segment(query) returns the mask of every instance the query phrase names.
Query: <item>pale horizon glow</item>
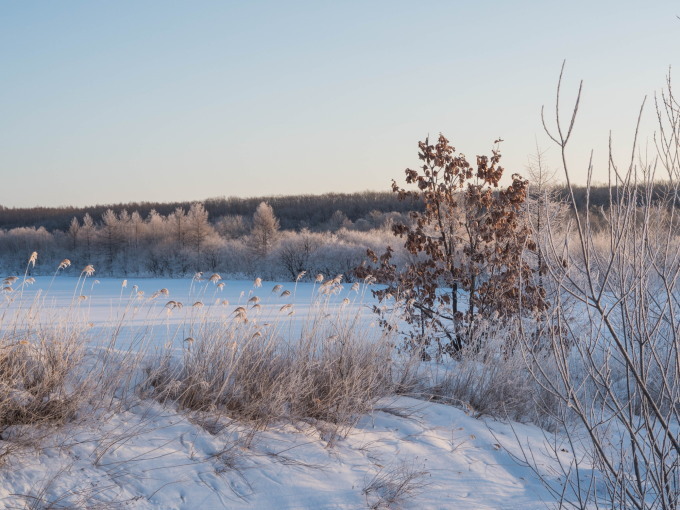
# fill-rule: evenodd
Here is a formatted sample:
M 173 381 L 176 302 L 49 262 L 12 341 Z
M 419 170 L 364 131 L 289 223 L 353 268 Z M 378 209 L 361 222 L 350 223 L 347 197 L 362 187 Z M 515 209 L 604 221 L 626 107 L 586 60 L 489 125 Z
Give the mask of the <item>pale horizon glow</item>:
M 583 183 L 591 148 L 595 165 L 594 181 L 605 182 L 607 141 L 611 130 L 617 152 L 628 155 L 641 101 L 648 96 L 640 148 L 652 152 L 653 95 L 663 87 L 670 67 L 677 66 L 680 35 L 680 7 L 674 2 L 505 2 L 181 2 L 21 2 L 0 0 L 0 206 L 80 206 L 109 203 L 191 201 L 222 196 L 259 196 L 388 190 L 392 179 L 403 182 L 403 169 L 417 165 L 417 141 L 443 133 L 465 155 L 489 154 L 494 140 L 500 136 L 505 172 L 526 174 L 526 164 L 539 145 L 551 168 L 558 168 L 558 151 L 542 131 L 540 109 L 553 113 L 556 82 L 562 62 L 566 60 L 563 101 L 568 105 L 583 79 L 584 91 L 571 149 L 574 181 Z

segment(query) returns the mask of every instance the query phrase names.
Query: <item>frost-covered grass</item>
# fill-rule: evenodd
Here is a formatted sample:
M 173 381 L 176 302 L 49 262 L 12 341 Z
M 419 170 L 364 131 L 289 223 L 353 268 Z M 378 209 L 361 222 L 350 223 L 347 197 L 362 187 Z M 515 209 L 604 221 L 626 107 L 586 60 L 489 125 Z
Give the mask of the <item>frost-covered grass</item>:
M 283 338 L 275 323 L 250 321 L 244 312 L 229 323 L 207 323 L 197 329 L 195 336 L 185 340 L 185 349 L 179 357 L 170 346 L 151 357 L 145 366 L 146 380 L 142 388 L 142 393 L 162 402 L 170 401 L 189 411 L 209 411 L 252 423 L 259 428 L 284 420 L 311 420 L 325 422 L 344 434 L 360 416 L 371 410 L 375 401 L 391 392 L 393 365 L 390 338 L 376 330 L 364 331 L 361 310 L 336 310 L 332 316 L 323 303 L 294 338 Z
M 0 404 L 1 505 L 19 508 L 129 506 L 143 508 L 225 507 L 268 508 L 448 507 L 493 508 L 510 495 L 522 506 L 539 507 L 547 494 L 538 483 L 521 481 L 529 471 L 517 464 L 498 441 L 475 416 L 495 414 L 478 402 L 463 402 L 464 392 L 445 389 L 454 372 L 441 379 L 432 376 L 432 366 L 396 353 L 394 339 L 375 326 L 369 287 L 342 283 L 340 278 L 310 283 L 222 281 L 218 277 L 188 280 L 150 279 L 99 279 L 82 273 L 80 278 L 63 277 L 17 278 L 4 293 L 0 318 L 0 380 L 3 388 Z M 463 409 L 394 396 L 397 391 L 428 399 L 435 397 Z M 536 446 L 542 442 L 538 429 L 517 425 Z M 504 424 L 503 438 L 511 438 L 513 428 Z M 486 373 L 485 364 L 470 359 L 481 373 Z
M 17 288 L 7 290 L 0 320 L 0 382 L 7 396 L 0 401 L 0 425 L 31 424 L 62 421 L 75 414 L 79 406 L 96 397 L 104 401 L 148 397 L 192 411 L 209 411 L 252 422 L 259 427 L 283 419 L 314 419 L 332 422 L 341 430 L 352 424 L 378 398 L 390 392 L 392 375 L 391 342 L 378 328 L 371 327 L 358 304 L 363 298 L 357 285 L 345 289 L 340 278 L 312 284 L 269 284 L 265 290 L 260 280 L 227 284 L 216 275 L 179 282 L 146 280 L 137 284 L 121 280 L 96 280 L 84 274 L 77 280 L 68 278 L 7 280 Z
M 394 508 L 459 508 L 540 507 L 555 497 L 578 503 L 571 465 L 578 458 L 580 473 L 593 473 L 584 483 L 597 493 L 603 481 L 588 437 L 554 393 L 555 369 L 550 350 L 525 343 L 519 329 L 489 322 L 479 329 L 481 337 L 453 359 L 427 362 L 398 350 L 399 339 L 376 326 L 370 285 L 343 283 L 341 277 L 314 282 L 223 281 L 216 275 L 192 279 L 97 279 L 84 273 L 79 277 L 18 277 L 3 294 L 0 329 L 0 504 L 12 508 L 89 507 L 188 508 L 199 503 L 216 508 Z M 587 331 L 587 316 L 579 317 L 576 308 L 570 325 Z M 620 431 L 611 426 L 607 445 L 615 450 Z M 576 378 L 582 368 L 575 356 L 569 368 Z M 582 384 L 577 395 L 589 399 L 592 388 Z
M 499 508 L 540 508 L 556 498 L 579 504 L 571 469 L 576 458 L 588 490 L 600 491 L 603 477 L 590 449 L 591 441 L 553 392 L 546 378 L 556 373 L 550 351 L 523 342 L 518 329 L 489 322 L 479 329 L 480 337 L 454 359 L 426 361 L 398 350 L 399 339 L 376 326 L 369 285 L 343 283 L 341 277 L 315 282 L 222 281 L 217 275 L 191 279 L 99 279 L 82 273 L 81 277 L 18 277 L 3 294 L 0 325 L 0 504 L 12 508 L 107 507 L 186 508 L 204 505 L 209 508 Z M 617 448 L 617 430 L 611 427 L 610 448 Z M 576 377 L 581 369 L 576 356 L 569 368 Z M 588 396 L 591 388 L 583 384 L 578 395 Z

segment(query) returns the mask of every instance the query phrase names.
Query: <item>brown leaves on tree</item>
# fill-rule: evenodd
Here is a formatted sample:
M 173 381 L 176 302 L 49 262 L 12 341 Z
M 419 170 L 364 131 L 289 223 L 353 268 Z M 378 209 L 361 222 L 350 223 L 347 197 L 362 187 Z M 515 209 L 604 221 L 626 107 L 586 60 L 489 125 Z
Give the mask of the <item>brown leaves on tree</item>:
M 416 338 L 434 333 L 448 340 L 440 349 L 450 353 L 457 352 L 470 338 L 478 317 L 505 319 L 545 308 L 545 292 L 534 283 L 534 269 L 528 262 L 527 253 L 537 250 L 523 215 L 523 207 L 527 197 L 528 181 L 514 173 L 510 187 L 499 189 L 504 170 L 499 164 L 501 156 L 497 142 L 491 156 L 477 156 L 474 168 L 463 154 L 456 154 L 455 149 L 441 134 L 434 146 L 427 139 L 418 143 L 421 168 L 405 170 L 406 183 L 416 188 L 403 189 L 393 180 L 392 189 L 401 200 L 420 200 L 425 204 L 424 212 L 411 212 L 412 225 L 393 225 L 394 234 L 404 239 L 406 249 L 416 260 L 403 269 L 398 269 L 391 261 L 393 251 L 389 246 L 384 255 L 368 254 L 372 266 L 363 265 L 357 269 L 357 276 L 364 277 L 370 274 L 388 287 L 375 293 L 377 297 L 400 296 L 405 302 L 406 320 L 409 324 L 420 326 L 420 333 L 410 333 L 410 341 L 417 345 L 429 344 L 432 338 Z M 460 290 L 468 295 L 467 310 L 460 310 L 458 296 Z

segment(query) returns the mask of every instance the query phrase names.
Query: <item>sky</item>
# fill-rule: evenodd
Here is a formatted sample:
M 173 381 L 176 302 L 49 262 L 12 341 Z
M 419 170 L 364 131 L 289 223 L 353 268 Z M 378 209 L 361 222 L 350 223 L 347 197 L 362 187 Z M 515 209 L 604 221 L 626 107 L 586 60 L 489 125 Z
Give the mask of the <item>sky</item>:
M 112 1 L 31 2 L 0 0 L 0 206 L 13 207 L 109 204 L 136 201 L 199 201 L 210 197 L 309 194 L 389 189 L 393 178 L 403 184 L 403 169 L 418 166 L 417 141 L 443 133 L 466 157 L 490 153 L 494 140 L 502 137 L 501 152 L 506 174 L 525 174 L 531 155 L 544 150 L 547 165 L 559 172 L 559 152 L 542 131 L 541 108 L 545 104 L 548 122 L 552 122 L 557 81 L 562 63 L 566 60 L 562 100 L 566 111 L 583 79 L 583 95 L 568 156 L 573 181 L 584 182 L 589 155 L 593 150 L 594 181 L 606 182 L 607 141 L 611 131 L 617 157 L 629 154 L 640 104 L 647 97 L 641 148 L 651 147 L 654 94 L 662 89 L 670 67 L 677 67 L 680 56 L 680 4 L 669 1 L 493 1 L 349 2 Z

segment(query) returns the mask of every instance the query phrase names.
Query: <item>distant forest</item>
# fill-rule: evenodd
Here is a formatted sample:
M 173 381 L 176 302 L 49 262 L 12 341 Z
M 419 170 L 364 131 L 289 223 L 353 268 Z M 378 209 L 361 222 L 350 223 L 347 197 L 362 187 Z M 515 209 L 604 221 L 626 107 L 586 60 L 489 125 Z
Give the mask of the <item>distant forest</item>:
M 401 200 L 392 192 L 361 192 L 363 193 L 261 197 L 255 198 L 215 198 L 193 203 L 131 203 L 78 208 L 70 207 L 0 208 L 0 274 L 20 274 L 28 256 L 34 251 L 38 253 L 37 261 L 30 269 L 31 274 L 52 274 L 57 266 L 64 266 L 64 259 L 73 266 L 63 272 L 76 275 L 87 265 L 94 265 L 98 275 L 183 277 L 201 271 L 219 272 L 230 277 L 262 277 L 270 279 L 295 279 L 303 270 L 313 277 L 317 273 L 350 277 L 354 268 L 365 260 L 367 249 L 381 251 L 387 246 L 404 244 L 393 237 L 391 225 L 410 221 L 408 212 L 423 208 L 421 203 Z
M 403 239 L 395 238 L 391 226 L 411 222 L 409 212 L 423 209 L 423 202 L 401 201 L 393 192 L 360 192 L 362 193 L 262 197 L 252 198 L 215 198 L 193 203 L 131 203 L 78 208 L 70 207 L 0 208 L 0 274 L 15 275 L 26 271 L 26 262 L 33 251 L 38 253 L 37 263 L 30 268 L 31 274 L 52 274 L 67 258 L 72 267 L 63 272 L 77 276 L 85 265 L 94 265 L 98 275 L 183 277 L 202 271 L 219 272 L 225 276 L 250 278 L 256 276 L 268 279 L 294 280 L 304 271 L 310 279 L 316 274 L 352 276 L 354 269 L 367 260 L 367 248 L 380 254 L 388 246 L 394 249 L 394 261 L 399 267 L 413 256 L 405 250 Z M 591 226 L 596 230 L 604 226 L 601 210 L 607 208 L 611 191 L 604 186 L 591 189 L 589 203 L 585 188 L 576 188 L 574 192 L 577 205 L 582 212 L 588 203 L 592 211 Z M 563 187 L 552 192 L 555 201 L 566 200 L 567 194 Z M 668 187 L 659 184 L 652 191 L 653 196 L 660 197 Z
M 422 208 L 420 204 L 399 200 L 393 192 L 374 192 L 366 191 L 349 194 L 333 193 L 317 195 L 274 196 L 251 198 L 212 198 L 201 201 L 209 215 L 211 222 L 216 222 L 220 217 L 231 216 L 251 217 L 260 203 L 265 202 L 275 210 L 283 230 L 299 230 L 305 228 L 312 230 L 328 230 L 327 225 L 341 218 L 345 218 L 354 223 L 367 218 L 373 213 L 404 213 Z M 130 212 L 136 211 L 143 217 L 147 217 L 152 210 L 163 216 L 167 216 L 178 208 L 188 210 L 193 202 L 173 202 L 163 203 L 145 202 L 133 203 L 99 205 L 84 207 L 49 207 L 11 208 L 0 206 L 0 229 L 10 229 L 20 227 L 43 227 L 49 231 L 61 230 L 66 231 L 74 217 L 81 219 L 87 214 L 94 218 L 100 218 L 109 209 L 118 215 L 124 210 Z
M 217 223 L 221 217 L 251 217 L 260 203 L 265 202 L 275 210 L 282 229 L 287 230 L 308 229 L 314 231 L 335 230 L 345 219 L 360 226 L 365 222 L 367 228 L 376 214 L 396 213 L 405 214 L 412 210 L 422 210 L 422 204 L 408 201 L 399 201 L 397 196 L 390 191 L 380 192 L 365 191 L 354 193 L 333 193 L 318 195 L 272 196 L 244 198 L 229 197 L 209 198 L 201 202 L 209 214 L 211 223 Z M 9 229 L 21 227 L 42 227 L 48 231 L 66 231 L 74 217 L 81 219 L 87 214 L 94 218 L 100 218 L 109 209 L 118 215 L 124 211 L 131 212 L 135 211 L 147 218 L 152 211 L 166 217 L 178 208 L 188 210 L 193 202 L 132 202 L 81 207 L 41 207 L 19 208 L 0 206 L 0 229 Z M 592 186 L 590 196 L 590 209 L 607 208 L 609 203 L 609 189 L 605 186 Z M 573 190 L 579 211 L 584 211 L 587 203 L 585 186 L 577 186 Z M 566 188 L 557 187 L 555 195 L 558 200 L 566 200 L 568 195 Z M 655 196 L 661 196 L 668 187 L 664 184 L 658 184 L 653 191 Z

